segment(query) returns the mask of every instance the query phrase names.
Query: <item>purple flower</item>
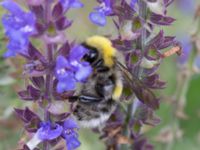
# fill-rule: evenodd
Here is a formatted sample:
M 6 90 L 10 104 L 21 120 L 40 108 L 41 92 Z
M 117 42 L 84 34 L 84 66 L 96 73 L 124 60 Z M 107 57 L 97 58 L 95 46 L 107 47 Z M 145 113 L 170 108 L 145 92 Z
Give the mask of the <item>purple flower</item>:
M 107 16 L 111 15 L 113 13 L 111 4 L 111 0 L 102 0 L 101 4 L 97 7 L 93 9 L 96 11 L 90 13 L 89 18 L 93 23 L 99 26 L 105 26 L 107 22 L 106 17 Z
M 70 118 L 66 119 L 68 120 L 65 120 L 63 127 L 63 134 L 62 134 L 65 139 L 67 148 L 67 150 L 73 150 L 79 147 L 81 143 L 80 142 L 78 139 L 78 133 L 76 131 L 78 128 L 78 126 L 74 120 Z
M 58 124 L 52 124 L 49 122 L 43 122 L 42 121 L 41 126 L 38 130 L 37 132 L 38 138 L 42 140 L 42 141 L 45 140 L 52 140 L 58 137 L 62 134 L 63 130 L 63 127 Z
M 190 1 L 186 0 L 176 0 L 176 4 L 179 9 L 184 13 L 190 16 L 194 16 L 193 15 L 195 11 L 195 5 L 196 7 L 195 2 L 195 0 L 188 0 Z
M 78 0 L 60 0 L 60 2 L 64 10 L 65 11 L 69 9 L 70 8 L 80 8 L 84 6 L 83 3 L 82 3 Z
M 192 65 L 194 65 L 194 69 L 198 71 L 199 73 L 200 69 L 200 55 L 197 55 L 194 60 L 194 64 Z
M 74 46 L 71 50 L 69 55 L 67 58 L 63 56 L 59 55 L 57 58 L 56 65 L 56 78 L 58 79 L 57 90 L 58 93 L 63 93 L 61 92 L 67 91 L 74 90 L 76 82 L 80 82 L 85 81 L 90 74 L 92 70 L 92 69 L 88 62 L 85 62 L 81 61 L 82 57 L 86 54 L 87 51 L 88 50 L 81 46 Z
M 190 42 L 189 37 L 187 37 L 183 38 L 181 41 L 180 39 L 182 46 L 182 54 L 179 58 L 178 56 L 178 63 L 182 65 L 186 63 L 188 60 L 191 53 L 192 45 Z
M 14 2 L 10 0 L 6 0 L 2 2 L 1 1 L 1 5 L 11 13 L 5 14 L 2 18 L 2 23 L 5 29 L 5 33 L 8 38 L 9 38 L 9 42 L 7 46 L 7 51 L 4 55 L 4 57 L 10 57 L 14 56 L 18 53 L 26 53 L 28 44 L 29 42 L 29 38 L 35 31 L 34 24 L 35 26 L 35 19 L 34 15 L 30 12 L 25 12 L 21 9 L 19 5 Z
M 134 10 L 135 5 L 138 1 L 139 0 L 131 0 L 130 5 Z

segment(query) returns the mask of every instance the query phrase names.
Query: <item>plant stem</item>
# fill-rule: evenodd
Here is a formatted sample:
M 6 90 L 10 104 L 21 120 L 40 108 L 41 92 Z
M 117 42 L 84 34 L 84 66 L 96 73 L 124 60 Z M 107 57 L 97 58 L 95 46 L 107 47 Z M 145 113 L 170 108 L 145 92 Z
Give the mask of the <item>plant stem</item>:
M 143 1 L 145 0 L 139 0 L 138 5 L 139 3 L 139 16 L 145 21 L 146 21 L 147 11 L 147 7 L 146 2 Z M 146 29 L 143 27 L 141 34 L 141 37 L 140 37 L 138 45 L 142 52 L 143 50 L 144 52 L 146 37 Z
M 49 44 L 48 46 L 47 44 L 47 58 L 50 65 L 49 68 L 49 72 L 46 76 L 46 91 L 45 95 L 47 100 L 48 105 L 47 103 L 45 110 L 44 111 L 44 119 L 46 122 L 50 121 L 50 114 L 48 110 L 49 107 L 51 103 L 52 99 L 51 96 L 52 98 L 53 82 L 53 76 L 51 64 L 53 60 L 53 45 Z M 48 142 L 44 142 L 44 150 L 49 150 L 49 144 Z
M 127 112 L 126 122 L 126 126 L 124 130 L 124 134 L 128 137 L 130 137 L 129 126 L 129 122 L 134 116 L 135 112 L 139 105 L 136 105 L 136 103 L 138 103 L 136 99 L 128 105 L 127 111 L 128 113 Z M 139 39 L 137 43 L 137 48 L 141 50 L 143 52 L 145 47 L 146 35 L 146 30 L 147 29 L 143 28 L 141 33 L 141 37 Z M 142 19 L 146 20 L 146 16 L 147 8 L 146 4 L 143 0 L 139 0 L 138 2 L 139 8 L 139 15 Z M 136 70 L 136 75 L 137 75 L 139 79 L 141 75 L 142 69 L 138 66 Z M 126 150 L 130 149 L 128 145 L 122 145 L 121 148 L 121 150 Z M 139 131 L 140 133 L 140 129 L 137 131 L 133 131 L 136 132 L 138 134 Z M 134 107 L 136 106 L 137 108 Z M 133 110 L 134 109 L 136 110 Z
M 53 45 L 51 44 L 47 44 L 49 43 L 43 42 L 46 43 L 46 47 L 47 51 L 46 53 L 46 57 L 48 61 L 49 66 L 48 66 L 49 68 L 47 76 L 46 74 L 46 78 L 45 82 L 46 81 L 45 85 L 46 87 L 45 86 L 46 92 L 45 90 L 45 95 L 47 102 L 47 104 L 44 110 L 44 118 L 45 122 L 51 121 L 50 120 L 50 114 L 48 110 L 49 107 L 52 99 L 50 98 L 53 96 L 51 96 L 53 88 L 53 76 L 52 67 L 51 65 L 53 61 Z M 45 0 L 45 14 L 44 14 L 46 19 L 45 21 L 47 25 L 48 25 L 48 24 L 50 20 L 50 16 L 51 12 L 50 13 L 51 9 L 50 11 L 51 1 L 49 0 Z M 43 148 L 44 150 L 48 150 L 50 149 L 50 145 L 49 145 L 48 141 L 44 141 Z
M 175 104 L 172 110 L 171 117 L 171 122 L 173 137 L 174 138 L 171 142 L 166 145 L 166 150 L 170 150 L 172 149 L 174 144 L 176 141 L 176 133 L 179 129 L 179 119 L 177 115 L 177 112 L 183 113 L 184 116 L 184 109 L 186 105 L 186 96 L 189 86 L 190 81 L 193 74 L 191 69 L 188 67 L 186 68 L 183 69 L 185 70 L 180 70 L 180 72 L 177 76 L 177 85 L 176 89 L 177 89 L 174 95 L 175 103 Z

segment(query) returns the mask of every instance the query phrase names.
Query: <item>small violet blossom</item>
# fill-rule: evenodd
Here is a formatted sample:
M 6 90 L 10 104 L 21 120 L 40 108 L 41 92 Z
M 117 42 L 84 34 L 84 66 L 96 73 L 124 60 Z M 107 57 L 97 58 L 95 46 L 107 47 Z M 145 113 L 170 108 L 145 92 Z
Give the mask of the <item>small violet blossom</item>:
M 192 17 L 193 16 L 195 11 L 195 8 L 196 4 L 195 6 L 195 0 L 188 0 L 190 1 L 186 0 L 176 0 L 177 7 L 181 10 L 181 12 L 186 14 L 187 15 Z
M 30 150 L 33 150 L 37 145 L 43 141 L 48 140 L 52 140 L 58 137 L 62 134 L 63 130 L 63 127 L 61 125 L 57 124 L 53 124 L 48 121 L 49 122 L 42 122 L 40 123 L 40 127 L 30 141 L 26 143 L 26 144 Z
M 64 10 L 65 11 L 69 9 L 70 8 L 82 8 L 84 6 L 83 3 L 82 3 L 78 0 L 60 0 L 60 2 Z
M 78 126 L 76 123 L 73 119 L 69 118 L 64 121 L 63 125 L 58 125 L 60 124 L 54 123 L 55 124 L 48 122 L 41 122 L 40 127 L 37 131 L 36 133 L 30 141 L 26 144 L 29 148 L 29 149 L 33 149 L 41 142 L 47 140 L 53 140 L 61 136 L 65 139 L 67 148 L 69 150 L 73 150 L 80 146 L 81 144 L 79 140 L 78 139 L 78 134 L 76 130 L 80 128 Z
M 113 12 L 111 6 L 111 0 L 103 0 L 101 4 L 97 7 L 93 9 L 96 11 L 90 13 L 89 15 L 89 19 L 95 24 L 99 26 L 105 26 L 107 22 L 106 17 L 107 16 L 111 15 Z
M 131 0 L 130 5 L 134 10 L 135 5 L 138 1 L 139 0 Z
M 42 121 L 41 126 L 38 130 L 37 132 L 38 136 L 38 138 L 42 140 L 42 141 L 47 140 L 52 140 L 60 136 L 63 130 L 63 127 L 58 124 L 55 124 L 54 126 L 49 122 L 43 122 Z
M 189 37 L 185 37 L 180 40 L 182 45 L 182 49 L 183 49 L 182 54 L 179 58 L 178 56 L 178 62 L 180 65 L 184 65 L 188 60 L 191 53 L 192 45 L 190 41 Z
M 195 70 L 195 71 L 200 72 L 200 55 L 199 54 L 195 57 L 193 66 Z
M 56 68 L 55 73 L 56 71 L 56 77 L 58 81 L 57 88 L 57 92 L 60 93 L 67 91 L 74 90 L 76 85 L 76 82 L 81 82 L 85 81 L 90 74 L 92 70 L 92 69 L 88 62 L 81 61 L 82 57 L 87 53 L 87 49 L 86 49 L 82 46 L 78 45 L 80 46 L 74 46 L 71 50 L 68 57 L 67 58 L 63 56 L 59 55 L 57 58 L 56 63 Z
M 0 3 L 0 4 L 11 13 L 5 14 L 2 18 L 2 23 L 4 27 L 6 36 L 9 38 L 9 42 L 7 46 L 7 51 L 4 55 L 4 57 L 10 57 L 14 56 L 19 53 L 26 53 L 27 47 L 29 42 L 29 38 L 35 31 L 34 24 L 35 26 L 35 16 L 30 12 L 24 12 L 20 7 L 20 6 L 11 0 L 6 0 Z
M 79 129 L 77 124 L 76 123 L 73 119 L 69 118 L 70 119 L 65 120 L 63 127 L 63 132 L 62 136 L 63 136 L 66 142 L 67 150 L 73 150 L 77 148 L 81 145 L 80 141 L 78 139 L 78 132 L 77 134 L 76 130 Z

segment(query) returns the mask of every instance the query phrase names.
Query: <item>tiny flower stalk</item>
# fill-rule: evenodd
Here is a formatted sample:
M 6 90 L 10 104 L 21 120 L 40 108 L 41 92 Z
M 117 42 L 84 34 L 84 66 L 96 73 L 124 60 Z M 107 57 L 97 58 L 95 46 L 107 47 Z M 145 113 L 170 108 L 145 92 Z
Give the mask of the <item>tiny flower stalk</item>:
M 53 55 L 54 48 L 53 50 L 53 44 L 49 43 L 50 44 L 46 43 L 46 58 L 47 60 L 50 65 L 49 69 L 49 73 L 46 76 L 46 82 L 45 80 L 46 87 L 45 85 L 46 90 L 45 92 L 47 99 L 47 104 L 45 109 L 44 107 L 44 118 L 45 122 L 51 122 L 50 118 L 50 114 L 48 110 L 49 106 L 50 105 L 51 105 L 52 98 L 53 84 L 53 73 L 51 65 L 51 64 L 54 60 L 53 59 L 54 56 Z M 51 15 L 51 10 L 50 12 L 51 6 L 51 0 L 45 0 L 44 12 L 46 24 L 49 24 Z M 49 150 L 50 148 L 50 146 L 48 141 L 44 141 L 43 148 L 45 150 Z
M 136 109 L 140 109 L 140 105 L 137 104 L 140 103 L 137 99 L 136 97 L 128 106 L 127 109 L 127 124 L 124 130 L 125 136 L 126 134 L 129 138 L 130 136 L 129 125 L 130 119 L 134 117 L 135 113 L 138 110 Z M 138 38 L 137 46 L 136 44 L 137 49 L 140 49 L 142 54 L 144 53 L 146 38 L 146 29 L 143 27 L 141 30 L 141 34 L 139 40 Z M 139 15 L 145 22 L 146 20 L 147 10 L 147 6 L 145 2 L 142 0 L 138 0 L 139 11 Z M 138 124 L 136 125 L 136 124 L 132 126 L 136 126 L 138 127 L 133 128 L 133 132 L 136 134 L 140 134 L 140 130 L 141 126 Z M 140 77 L 142 72 L 140 67 L 138 65 L 138 68 L 136 69 L 138 77 L 139 79 Z M 130 147 L 127 145 L 122 145 L 121 148 L 121 150 L 128 150 Z M 130 1 L 132 2 L 132 5 L 134 8 L 134 4 L 133 3 L 135 3 L 138 1 L 133 2 L 134 1 Z M 135 25 L 133 21 L 133 26 Z
M 50 114 L 48 110 L 48 109 L 51 104 L 52 99 L 53 87 L 53 74 L 52 67 L 50 67 L 49 74 L 46 75 L 46 90 L 47 104 L 45 109 L 44 107 L 44 119 L 46 122 L 50 121 L 48 122 L 52 121 L 50 119 Z M 47 47 L 47 59 L 49 62 L 50 65 L 54 60 L 53 59 L 53 46 L 52 44 L 48 44 Z M 48 142 L 44 142 L 44 150 L 48 150 L 49 148 L 49 144 Z

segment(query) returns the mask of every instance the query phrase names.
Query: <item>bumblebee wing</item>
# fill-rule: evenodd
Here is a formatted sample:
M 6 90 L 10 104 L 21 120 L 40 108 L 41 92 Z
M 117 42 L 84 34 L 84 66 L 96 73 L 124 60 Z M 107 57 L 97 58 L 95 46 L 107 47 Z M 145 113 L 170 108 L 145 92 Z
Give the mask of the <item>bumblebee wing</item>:
M 119 68 L 122 73 L 125 80 L 127 80 L 128 83 L 131 89 L 135 94 L 139 100 L 153 109 L 158 109 L 159 105 L 158 97 L 157 99 L 155 95 L 141 80 L 140 80 L 134 75 L 131 73 L 129 71 L 124 65 L 117 61 L 117 63 L 116 63 L 118 68 Z

